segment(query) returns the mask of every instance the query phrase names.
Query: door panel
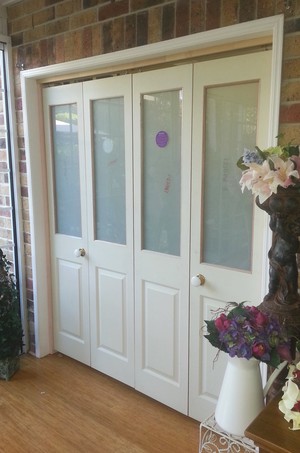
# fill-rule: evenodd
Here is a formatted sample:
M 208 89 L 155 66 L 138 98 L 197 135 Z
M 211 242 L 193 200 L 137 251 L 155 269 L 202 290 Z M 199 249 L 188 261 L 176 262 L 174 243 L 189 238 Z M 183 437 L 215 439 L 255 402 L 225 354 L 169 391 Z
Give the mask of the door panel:
M 53 303 L 54 348 L 86 364 L 90 364 L 89 317 L 89 309 L 88 260 L 86 256 L 75 256 L 74 251 L 83 248 L 87 249 L 86 201 L 84 188 L 86 184 L 85 177 L 85 154 L 83 134 L 82 85 L 72 85 L 44 89 L 43 95 L 44 105 L 45 138 L 48 172 L 50 233 L 52 248 Z
M 182 66 L 174 68 L 135 75 L 133 97 L 134 121 L 135 229 L 135 349 L 136 389 L 182 412 L 187 414 L 188 364 L 189 255 L 190 182 L 191 100 L 192 66 Z
M 261 302 L 262 294 L 262 271 L 264 231 L 266 231 L 266 219 L 262 211 L 255 208 L 251 194 L 242 194 L 239 185 L 241 175 L 236 163 L 244 148 L 252 148 L 257 144 L 263 148 L 268 142 L 268 124 L 270 99 L 271 51 L 261 53 L 229 58 L 196 64 L 194 70 L 193 115 L 192 200 L 191 244 L 191 277 L 202 273 L 206 280 L 204 285 L 191 288 L 190 329 L 190 416 L 200 420 L 213 413 L 220 386 L 227 355 L 220 354 L 215 364 L 213 360 L 217 352 L 203 337 L 202 327 L 205 319 L 210 319 L 212 315 L 211 311 L 223 307 L 230 301 L 239 302 L 246 300 L 255 305 Z
M 91 322 L 91 366 L 129 385 L 134 386 L 134 292 L 133 275 L 134 271 L 133 260 L 133 204 L 132 195 L 133 191 L 132 172 L 132 122 L 131 75 L 117 77 L 84 83 L 85 133 L 86 148 L 91 151 L 87 154 L 87 172 L 89 176 L 86 191 L 88 207 L 89 230 L 90 296 Z

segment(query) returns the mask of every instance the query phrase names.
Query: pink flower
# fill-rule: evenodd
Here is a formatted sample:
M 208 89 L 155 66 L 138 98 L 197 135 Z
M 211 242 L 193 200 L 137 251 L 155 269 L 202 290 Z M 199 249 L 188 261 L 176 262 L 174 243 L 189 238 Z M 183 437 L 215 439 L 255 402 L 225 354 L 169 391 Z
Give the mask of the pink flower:
M 251 306 L 248 311 L 249 311 L 254 319 L 255 324 L 258 326 L 262 326 L 267 324 L 268 323 L 268 319 L 266 315 L 260 311 L 257 307 L 253 306 Z
M 281 359 L 290 362 L 292 361 L 292 357 L 290 349 L 290 346 L 287 344 L 277 345 L 277 351 Z
M 253 355 L 258 358 L 264 357 L 263 356 L 266 352 L 266 347 L 264 343 L 255 343 L 252 348 Z
M 229 321 L 224 313 L 223 313 L 214 321 L 215 325 L 215 326 L 219 332 L 221 332 L 227 329 L 230 325 L 230 321 Z
M 300 401 L 297 401 L 292 409 L 293 411 L 300 412 Z
M 268 320 L 268 319 L 264 313 L 260 312 L 259 311 L 255 317 L 255 321 L 258 326 L 262 326 L 267 324 Z

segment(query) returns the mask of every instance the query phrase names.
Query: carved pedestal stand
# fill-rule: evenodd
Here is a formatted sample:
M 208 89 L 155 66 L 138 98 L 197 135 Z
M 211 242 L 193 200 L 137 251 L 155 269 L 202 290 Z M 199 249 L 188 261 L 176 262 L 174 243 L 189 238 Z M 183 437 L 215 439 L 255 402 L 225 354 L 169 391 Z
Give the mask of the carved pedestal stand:
M 277 316 L 282 324 L 285 325 L 290 335 L 300 338 L 300 296 L 298 292 L 298 272 L 297 255 L 300 251 L 299 247 L 300 225 L 300 188 L 289 187 L 288 189 L 278 188 L 278 194 L 274 194 L 261 204 L 257 198 L 256 202 L 259 207 L 268 213 L 270 217 L 270 227 L 273 232 L 273 236 L 272 245 L 269 251 L 269 291 L 259 308 L 266 313 L 271 313 Z M 283 379 L 279 377 L 272 392 L 274 392 L 282 387 L 285 375 L 283 375 Z

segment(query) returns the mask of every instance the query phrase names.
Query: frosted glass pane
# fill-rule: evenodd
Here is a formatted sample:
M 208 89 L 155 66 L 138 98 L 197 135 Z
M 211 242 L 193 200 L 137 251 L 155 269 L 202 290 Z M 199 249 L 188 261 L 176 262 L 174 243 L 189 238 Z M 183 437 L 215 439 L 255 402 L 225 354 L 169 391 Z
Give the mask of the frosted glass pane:
M 257 101 L 258 97 L 258 82 L 207 88 L 206 93 L 205 143 L 204 180 L 204 200 L 202 258 L 204 262 L 244 270 L 251 270 L 253 199 L 249 191 L 242 194 L 239 184 L 241 172 L 236 165 L 237 160 L 242 155 L 244 147 L 252 149 L 256 144 Z
M 80 192 L 79 158 L 78 149 L 77 110 L 76 104 L 52 106 L 52 127 L 53 149 L 54 171 L 55 212 L 56 224 L 56 233 L 79 237 L 81 236 L 81 215 Z
M 181 159 L 181 131 L 182 93 L 179 89 L 174 91 L 151 93 L 142 96 L 143 134 L 142 140 L 143 146 L 143 181 L 142 185 L 143 213 L 142 226 L 143 248 L 151 251 L 180 256 L 180 225 Z
M 124 99 L 120 97 L 118 98 L 110 98 L 93 101 L 94 152 L 94 194 L 95 216 L 95 235 L 96 239 L 114 243 L 125 244 L 126 240 L 125 177 L 125 155 L 124 132 Z

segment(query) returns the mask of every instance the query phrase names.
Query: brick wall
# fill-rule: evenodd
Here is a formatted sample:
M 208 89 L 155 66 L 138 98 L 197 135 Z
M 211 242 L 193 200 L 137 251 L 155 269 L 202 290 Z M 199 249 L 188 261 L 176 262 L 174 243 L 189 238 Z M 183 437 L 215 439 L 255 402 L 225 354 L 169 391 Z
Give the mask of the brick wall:
M 285 134 L 285 140 L 294 140 L 300 144 L 300 0 L 63 0 L 25 0 L 8 7 L 8 34 L 12 38 L 19 153 L 23 208 L 24 233 L 27 279 L 27 291 L 30 322 L 33 326 L 31 261 L 26 172 L 26 161 L 22 117 L 22 102 L 19 73 L 21 63 L 27 69 L 59 63 L 120 50 L 244 22 L 283 13 L 285 17 L 284 55 L 280 117 L 280 131 Z

